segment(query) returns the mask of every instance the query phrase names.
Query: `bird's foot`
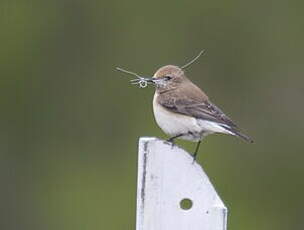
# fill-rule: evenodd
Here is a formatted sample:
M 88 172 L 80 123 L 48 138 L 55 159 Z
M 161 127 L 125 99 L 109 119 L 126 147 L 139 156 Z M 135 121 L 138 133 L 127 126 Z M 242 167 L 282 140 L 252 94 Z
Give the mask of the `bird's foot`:
M 196 162 L 197 154 L 198 153 L 195 153 L 191 155 L 193 159 L 192 164 L 194 164 Z
M 168 142 L 172 144 L 174 144 L 174 139 L 172 138 L 170 138 L 166 140 Z
M 172 149 L 175 145 L 174 141 L 177 137 L 178 138 L 184 135 L 185 134 L 179 134 L 177 135 L 172 137 L 168 139 L 167 138 L 167 142 L 171 143 Z
M 170 143 L 168 144 L 170 144 L 172 149 L 173 149 L 174 145 L 175 147 L 174 138 L 170 137 L 172 138 L 170 138 L 165 141 Z

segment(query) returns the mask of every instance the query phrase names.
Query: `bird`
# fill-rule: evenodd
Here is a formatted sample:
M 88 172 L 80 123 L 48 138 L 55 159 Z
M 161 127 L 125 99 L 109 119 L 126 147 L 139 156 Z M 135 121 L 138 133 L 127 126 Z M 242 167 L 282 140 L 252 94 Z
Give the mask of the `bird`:
M 136 74 L 138 78 L 155 86 L 155 91 L 153 99 L 153 110 L 155 121 L 165 134 L 166 134 L 170 137 L 167 141 L 173 144 L 175 139 L 180 139 L 197 142 L 195 150 L 192 156 L 195 162 L 198 153 L 200 144 L 204 137 L 211 134 L 218 133 L 226 134 L 238 137 L 248 142 L 253 142 L 251 138 L 240 132 L 238 127 L 222 110 L 212 103 L 206 93 L 190 80 L 186 75 L 184 69 L 194 62 L 199 57 L 197 57 L 187 64 L 181 67 L 174 65 L 167 65 L 158 69 L 152 77 L 141 77 Z M 133 72 L 127 72 L 133 74 Z

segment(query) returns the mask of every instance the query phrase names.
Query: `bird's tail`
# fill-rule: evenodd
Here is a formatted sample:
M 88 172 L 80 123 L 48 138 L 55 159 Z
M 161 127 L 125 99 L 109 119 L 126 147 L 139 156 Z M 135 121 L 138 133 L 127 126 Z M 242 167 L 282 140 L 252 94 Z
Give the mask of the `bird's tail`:
M 239 137 L 244 140 L 250 143 L 253 143 L 253 140 L 249 137 L 247 135 L 243 134 L 239 131 L 233 128 L 225 126 L 224 128 L 228 130 L 232 135 Z
M 247 135 L 243 134 L 242 133 L 238 131 L 234 131 L 233 133 L 237 136 L 250 143 L 253 143 L 253 140 L 249 137 Z

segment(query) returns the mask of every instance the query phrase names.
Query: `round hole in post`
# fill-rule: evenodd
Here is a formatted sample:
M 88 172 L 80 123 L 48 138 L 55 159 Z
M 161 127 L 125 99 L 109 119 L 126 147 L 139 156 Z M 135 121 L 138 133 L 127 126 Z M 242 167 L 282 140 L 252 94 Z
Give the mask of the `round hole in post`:
M 186 210 L 188 210 L 192 208 L 193 204 L 193 203 L 190 199 L 186 198 L 185 198 L 180 201 L 180 205 L 181 209 Z

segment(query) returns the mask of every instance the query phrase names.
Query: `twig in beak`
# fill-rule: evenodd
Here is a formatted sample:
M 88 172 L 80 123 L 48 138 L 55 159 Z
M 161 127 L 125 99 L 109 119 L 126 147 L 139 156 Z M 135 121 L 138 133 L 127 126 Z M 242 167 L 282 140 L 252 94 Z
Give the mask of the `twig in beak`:
M 134 72 L 129 71 L 118 67 L 116 67 L 117 70 L 123 72 L 137 77 L 137 79 L 134 79 L 130 80 L 131 84 L 137 85 L 135 84 L 139 85 L 140 88 L 144 88 L 147 87 L 148 83 L 149 83 L 148 80 Z

